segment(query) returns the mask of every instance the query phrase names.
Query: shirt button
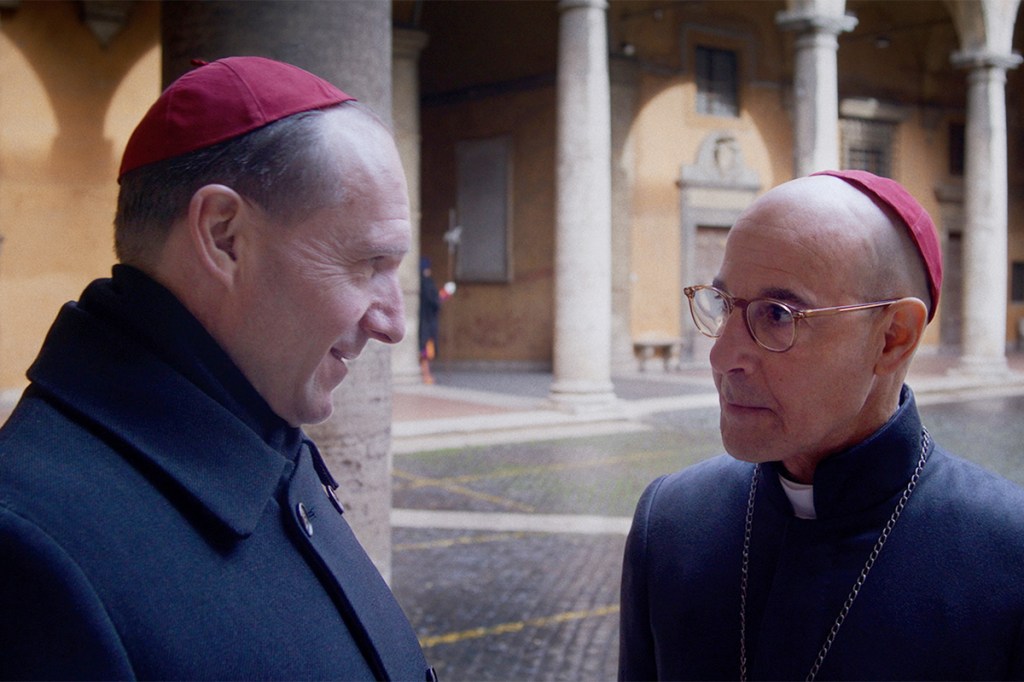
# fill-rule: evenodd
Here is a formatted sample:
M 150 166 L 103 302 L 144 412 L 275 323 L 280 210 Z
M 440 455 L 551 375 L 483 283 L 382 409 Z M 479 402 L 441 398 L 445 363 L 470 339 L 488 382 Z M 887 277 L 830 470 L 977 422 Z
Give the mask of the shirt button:
M 296 510 L 301 524 L 308 537 L 312 537 L 313 533 L 313 527 L 307 510 L 304 504 L 300 502 L 297 505 Z

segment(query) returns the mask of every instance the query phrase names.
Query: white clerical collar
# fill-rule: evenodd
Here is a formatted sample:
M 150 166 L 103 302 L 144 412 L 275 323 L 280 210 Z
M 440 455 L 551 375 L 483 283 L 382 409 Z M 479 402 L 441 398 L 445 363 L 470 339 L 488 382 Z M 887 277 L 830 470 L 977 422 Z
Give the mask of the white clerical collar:
M 780 474 L 779 479 L 786 494 L 793 507 L 796 518 L 816 520 L 816 513 L 814 505 L 813 489 L 813 485 L 800 483 L 790 480 Z

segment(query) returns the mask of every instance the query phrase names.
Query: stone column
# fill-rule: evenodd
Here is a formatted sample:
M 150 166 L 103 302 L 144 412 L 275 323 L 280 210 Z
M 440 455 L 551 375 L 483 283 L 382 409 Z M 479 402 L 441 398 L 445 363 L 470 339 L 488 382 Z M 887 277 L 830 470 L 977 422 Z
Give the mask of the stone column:
M 427 43 L 428 35 L 416 29 L 395 28 L 393 34 L 393 64 L 392 69 L 393 91 L 393 119 L 395 136 L 408 184 L 412 238 L 412 248 L 401 266 L 400 275 L 405 302 L 406 336 L 392 351 L 392 375 L 395 383 L 407 384 L 420 382 L 418 339 L 418 318 L 420 273 L 419 269 L 421 228 L 420 100 L 418 61 L 420 53 Z
M 615 401 L 610 375 L 611 306 L 610 112 L 609 77 L 605 0 L 559 0 L 560 24 L 557 78 L 557 109 L 556 188 L 554 378 L 551 389 L 551 399 L 570 410 L 588 409 Z
M 211 2 L 187 0 L 162 3 L 163 76 L 165 84 L 188 69 L 191 58 L 211 60 L 230 55 L 260 55 L 292 63 L 331 81 L 390 123 L 392 110 L 391 83 L 392 36 L 390 3 L 375 0 L 319 1 L 296 3 L 255 0 Z M 390 459 L 391 388 L 390 347 L 372 342 L 352 365 L 349 375 L 334 396 L 334 417 L 310 430 L 340 486 L 339 494 L 355 532 L 386 579 L 390 576 L 391 548 L 390 509 L 391 504 Z
M 781 12 L 776 15 L 776 23 L 781 29 L 797 32 L 794 81 L 794 177 L 801 177 L 819 170 L 839 168 L 838 140 L 837 37 L 839 33 L 853 30 L 858 19 L 841 13 L 844 3 L 811 2 L 796 10 Z
M 962 318 L 962 353 L 959 370 L 971 374 L 997 374 L 1006 371 L 1006 338 L 1008 258 L 1008 203 L 1006 103 L 1005 98 L 1006 70 L 1021 64 L 1021 56 L 1013 54 L 996 54 L 978 50 L 956 53 L 953 62 L 969 70 L 968 78 L 964 198 Z

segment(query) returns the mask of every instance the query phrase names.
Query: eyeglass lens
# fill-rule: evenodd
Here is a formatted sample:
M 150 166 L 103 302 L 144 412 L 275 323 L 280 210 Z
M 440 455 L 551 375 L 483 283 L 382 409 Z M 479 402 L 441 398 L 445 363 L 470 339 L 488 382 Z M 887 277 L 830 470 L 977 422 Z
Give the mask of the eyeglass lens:
M 787 307 L 771 301 L 759 300 L 749 304 L 746 312 L 748 324 L 754 338 L 762 345 L 771 350 L 786 350 L 792 345 L 795 329 L 795 321 L 791 312 Z
M 795 332 L 795 321 L 792 311 L 782 304 L 768 300 L 756 300 L 747 304 L 745 313 L 748 329 L 757 342 L 768 349 L 780 351 L 789 349 L 793 343 Z M 729 300 L 714 288 L 705 288 L 696 290 L 691 300 L 694 320 L 701 332 L 713 338 L 720 336 L 725 325 L 732 307 Z
M 730 304 L 718 291 L 708 288 L 696 290 L 691 300 L 691 308 L 694 314 L 694 320 L 700 331 L 706 335 L 715 338 L 720 335 L 721 331 L 725 324 L 730 310 Z

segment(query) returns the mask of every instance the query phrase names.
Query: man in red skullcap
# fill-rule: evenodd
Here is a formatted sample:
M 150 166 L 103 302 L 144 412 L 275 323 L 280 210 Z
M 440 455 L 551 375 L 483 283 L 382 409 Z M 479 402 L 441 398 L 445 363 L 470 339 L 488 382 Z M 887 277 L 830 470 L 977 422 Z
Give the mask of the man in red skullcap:
M 120 263 L 61 310 L 29 375 L 31 384 L 0 434 L 0 679 L 433 679 L 411 625 L 345 521 L 330 471 L 300 426 L 330 417 L 332 393 L 369 340 L 395 344 L 405 334 L 398 266 L 411 241 L 405 179 L 391 134 L 375 116 L 328 82 L 286 63 L 238 56 L 199 66 L 171 85 L 148 112 L 127 144 L 121 167 L 114 242 Z
M 861 171 L 826 172 L 784 183 L 763 195 L 742 214 L 728 235 L 723 263 L 713 283 L 685 288 L 696 327 L 715 341 L 709 358 L 720 401 L 721 438 L 728 453 L 654 481 L 639 501 L 625 552 L 622 585 L 620 680 L 739 679 L 1021 679 L 1024 675 L 1024 490 L 941 449 L 928 435 L 905 380 L 909 365 L 937 305 L 941 286 L 941 257 L 935 226 L 916 200 L 897 183 Z

